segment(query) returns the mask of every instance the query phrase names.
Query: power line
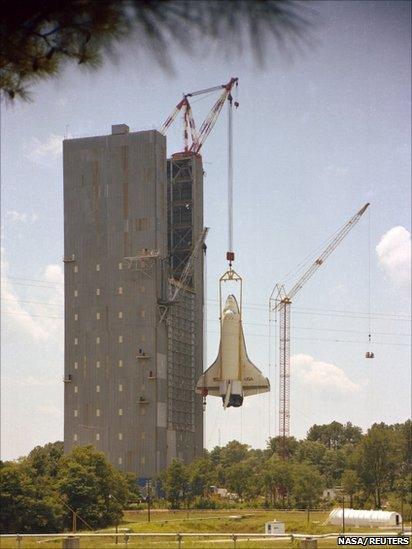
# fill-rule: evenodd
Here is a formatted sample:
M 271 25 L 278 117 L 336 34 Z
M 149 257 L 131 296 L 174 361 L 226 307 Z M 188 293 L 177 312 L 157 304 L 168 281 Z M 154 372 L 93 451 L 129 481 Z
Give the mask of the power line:
M 369 315 L 368 312 L 333 309 L 313 308 L 306 308 L 294 307 L 293 310 L 295 314 L 302 314 L 322 316 L 333 316 L 337 318 L 350 318 L 367 319 L 371 316 L 372 318 L 381 319 L 379 318 L 397 321 L 409 321 L 411 317 L 405 313 L 374 313 Z M 59 306 L 58 304 L 54 305 L 47 302 L 19 300 L 15 300 L 4 298 L 2 298 L 2 301 L 14 301 L 20 303 L 44 304 L 50 306 Z M 254 309 L 267 310 L 267 308 L 261 305 L 253 305 L 251 303 L 242 307 L 247 310 Z M 31 285 L 29 284 L 13 283 L 25 286 L 52 289 L 57 289 L 51 286 Z M 211 304 L 217 304 L 217 300 L 205 300 Z M 94 293 L 95 287 L 88 286 Z M 80 283 L 76 286 L 82 286 Z M 330 313 L 337 313 L 335 314 L 328 314 Z
M 364 344 L 364 341 L 354 340 L 342 340 L 334 339 L 316 338 L 298 337 L 294 337 L 295 341 L 296 340 L 321 341 L 328 342 L 351 343 Z M 40 315 L 31 314 L 27 312 L 20 312 L 2 311 L 2 314 L 8 315 L 27 316 L 39 318 L 47 318 L 59 320 L 64 321 L 63 317 Z M 375 343 L 379 345 L 396 346 L 410 346 L 412 345 L 404 343 L 388 342 L 380 342 L 376 341 Z M 269 334 L 255 333 L 248 333 L 249 336 L 259 337 L 263 337 L 267 338 Z M 124 325 L 127 326 L 139 327 L 140 325 L 136 323 L 129 323 L 125 322 Z M 219 334 L 219 331 L 211 330 L 206 330 L 206 333 L 214 333 Z M 299 328 L 304 330 L 312 328 L 305 328 Z M 326 328 L 324 331 L 328 331 Z M 392 335 L 398 335 L 397 333 Z

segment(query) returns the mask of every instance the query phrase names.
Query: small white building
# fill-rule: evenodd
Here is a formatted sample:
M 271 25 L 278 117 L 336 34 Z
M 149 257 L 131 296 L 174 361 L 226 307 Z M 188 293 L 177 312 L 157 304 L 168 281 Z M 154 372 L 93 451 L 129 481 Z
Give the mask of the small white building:
M 359 510 L 348 508 L 343 509 L 341 508 L 336 508 L 331 511 L 327 520 L 328 523 L 334 525 L 342 525 L 344 520 L 345 524 L 349 526 L 371 526 L 369 527 L 378 526 L 400 526 L 402 523 L 402 518 L 400 514 L 392 511 L 372 510 Z
M 275 521 L 267 522 L 265 524 L 265 534 L 270 535 L 281 535 L 285 534 L 285 523 L 274 520 Z

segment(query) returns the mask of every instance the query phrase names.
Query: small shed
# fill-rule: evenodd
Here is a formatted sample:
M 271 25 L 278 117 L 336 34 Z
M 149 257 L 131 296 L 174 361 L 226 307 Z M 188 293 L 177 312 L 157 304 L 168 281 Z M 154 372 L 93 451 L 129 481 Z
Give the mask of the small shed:
M 274 520 L 275 521 L 266 522 L 265 525 L 265 534 L 270 535 L 280 535 L 285 534 L 285 523 Z
M 334 525 L 343 525 L 343 519 L 346 525 L 355 526 L 400 526 L 402 523 L 402 518 L 400 514 L 392 511 L 372 510 L 359 510 L 348 508 L 343 509 L 341 508 L 336 508 L 331 511 L 327 520 L 328 523 Z

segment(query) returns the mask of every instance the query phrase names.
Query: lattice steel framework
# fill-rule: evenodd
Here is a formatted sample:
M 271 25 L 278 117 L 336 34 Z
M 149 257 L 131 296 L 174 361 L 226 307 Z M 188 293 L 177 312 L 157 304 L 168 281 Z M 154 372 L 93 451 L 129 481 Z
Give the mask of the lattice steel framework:
M 168 243 L 171 277 L 178 281 L 186 264 L 193 250 L 193 165 L 190 157 L 179 158 L 173 158 L 168 161 L 169 184 L 168 195 Z M 188 287 L 193 285 L 192 276 L 187 282 Z
M 189 289 L 181 289 L 178 301 L 169 309 L 167 317 L 168 351 L 168 427 L 194 432 L 195 426 L 195 394 L 193 388 L 195 384 L 195 294 Z M 173 293 L 174 286 L 173 281 L 171 291 Z
M 290 320 L 291 302 L 286 298 L 279 303 L 279 328 L 280 332 L 279 343 L 279 437 L 290 437 Z

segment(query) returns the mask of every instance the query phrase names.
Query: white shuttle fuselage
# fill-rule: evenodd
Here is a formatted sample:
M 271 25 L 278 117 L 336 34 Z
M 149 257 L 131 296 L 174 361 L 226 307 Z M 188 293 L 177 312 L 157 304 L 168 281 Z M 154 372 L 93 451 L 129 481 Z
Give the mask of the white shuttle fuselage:
M 240 313 L 236 299 L 233 295 L 229 295 L 222 313 L 221 326 L 221 336 L 218 356 L 216 360 L 201 376 L 196 387 L 196 392 L 203 395 L 219 396 L 223 399 L 223 407 L 238 407 L 242 405 L 244 397 L 269 391 L 270 387 L 269 380 L 263 376 L 259 369 L 250 361 L 247 355 Z

